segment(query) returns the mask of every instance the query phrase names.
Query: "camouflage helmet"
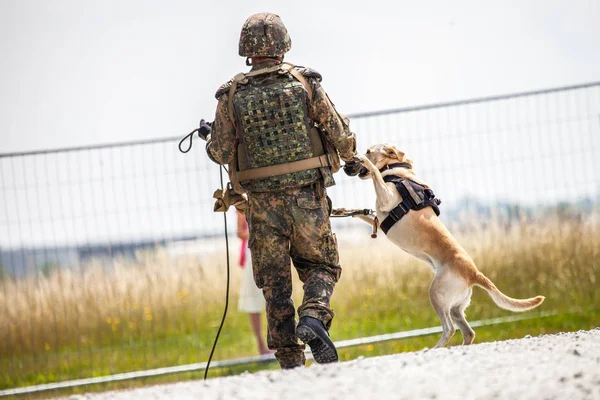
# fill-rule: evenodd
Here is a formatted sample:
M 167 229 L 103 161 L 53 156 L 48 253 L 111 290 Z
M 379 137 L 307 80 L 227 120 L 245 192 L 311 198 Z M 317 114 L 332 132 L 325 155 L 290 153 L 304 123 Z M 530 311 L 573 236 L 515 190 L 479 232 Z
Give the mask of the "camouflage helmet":
M 239 45 L 239 55 L 245 57 L 274 57 L 281 56 L 291 49 L 291 40 L 287 30 L 281 19 L 278 15 L 271 13 L 259 13 L 250 16 L 243 25 L 240 36 Z

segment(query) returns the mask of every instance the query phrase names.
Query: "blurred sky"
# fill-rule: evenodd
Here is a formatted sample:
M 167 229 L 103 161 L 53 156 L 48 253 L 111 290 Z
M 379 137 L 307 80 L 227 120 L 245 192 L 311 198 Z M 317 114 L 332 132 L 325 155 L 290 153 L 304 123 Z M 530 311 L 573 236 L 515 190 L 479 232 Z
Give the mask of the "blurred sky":
M 245 70 L 244 59 L 237 55 L 237 44 L 242 23 L 251 13 L 269 11 L 279 14 L 290 31 L 293 46 L 286 59 L 297 64 L 309 66 L 323 73 L 325 88 L 341 113 L 352 113 L 572 84 L 600 80 L 600 4 L 599 0 L 459 1 L 308 1 L 292 2 L 270 1 L 126 0 L 0 0 L 0 153 L 183 135 L 195 127 L 200 117 L 212 120 L 216 103 L 214 91 L 236 73 Z

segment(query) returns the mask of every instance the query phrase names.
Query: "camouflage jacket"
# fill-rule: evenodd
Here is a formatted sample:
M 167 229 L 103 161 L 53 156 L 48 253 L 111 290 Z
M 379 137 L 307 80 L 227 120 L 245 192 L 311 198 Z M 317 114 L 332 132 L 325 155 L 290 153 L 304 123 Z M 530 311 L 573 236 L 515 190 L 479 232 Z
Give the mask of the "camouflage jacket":
M 318 72 L 307 68 L 296 67 L 306 78 L 313 89 L 313 100 L 310 106 L 309 113 L 314 122 L 333 145 L 343 161 L 350 161 L 356 153 L 356 137 L 350 130 L 347 118 L 337 112 L 333 104 L 320 84 L 322 78 Z M 237 139 L 235 123 L 230 118 L 228 104 L 229 91 L 232 81 L 230 81 L 220 87 L 216 94 L 218 102 L 211 134 L 208 139 L 206 149 L 209 156 L 213 161 L 219 164 L 229 164 L 230 168 L 235 165 L 234 161 L 237 157 Z M 273 62 L 268 61 L 257 65 L 251 69 L 254 70 L 274 65 Z M 249 79 L 265 79 L 258 76 Z M 326 186 L 333 184 L 333 179 L 330 183 L 326 182 Z

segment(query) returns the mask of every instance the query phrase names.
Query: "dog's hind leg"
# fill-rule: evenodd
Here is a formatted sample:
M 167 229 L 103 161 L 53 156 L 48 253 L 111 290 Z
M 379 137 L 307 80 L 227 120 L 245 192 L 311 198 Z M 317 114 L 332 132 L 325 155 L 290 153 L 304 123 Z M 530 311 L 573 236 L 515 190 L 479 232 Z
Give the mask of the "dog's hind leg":
M 442 336 L 434 348 L 444 347 L 454 335 L 455 331 L 451 316 L 451 310 L 449 305 L 444 297 L 443 288 L 444 284 L 441 282 L 444 278 L 436 275 L 430 287 L 430 300 L 433 307 L 441 322 L 443 332 Z
M 451 308 L 451 316 L 453 321 L 457 325 L 461 332 L 463 337 L 463 345 L 469 345 L 473 343 L 475 337 L 475 333 L 468 323 L 465 317 L 464 312 L 470 301 L 471 294 L 472 292 L 472 288 L 469 288 L 468 296 L 465 302 L 458 304 Z

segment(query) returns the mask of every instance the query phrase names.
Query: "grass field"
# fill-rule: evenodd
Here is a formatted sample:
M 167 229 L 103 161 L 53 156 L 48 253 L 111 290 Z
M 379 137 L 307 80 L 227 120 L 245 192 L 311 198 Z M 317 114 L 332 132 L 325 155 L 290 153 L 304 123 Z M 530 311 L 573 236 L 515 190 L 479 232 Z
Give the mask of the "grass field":
M 160 250 L 140 254 L 136 262 L 121 261 L 107 271 L 100 265 L 91 265 L 79 273 L 61 270 L 19 281 L 5 280 L 0 283 L 0 389 L 206 361 L 223 311 L 225 294 L 225 259 L 219 254 L 199 260 L 194 257 L 175 259 Z M 591 328 L 600 325 L 600 268 L 598 262 L 600 235 L 596 215 L 582 220 L 578 218 L 549 218 L 506 226 L 492 223 L 455 230 L 455 234 L 483 272 L 508 296 L 520 298 L 544 295 L 547 300 L 531 314 L 556 310 L 560 315 L 475 329 L 477 342 Z M 428 287 L 433 274 L 426 265 L 390 245 L 383 236 L 372 241 L 366 228 L 363 238 L 351 244 L 340 239 L 341 262 L 344 270 L 331 302 L 337 315 L 330 334 L 334 340 L 339 340 L 440 325 L 428 299 Z M 214 359 L 223 359 L 255 355 L 255 345 L 246 316 L 236 310 L 240 270 L 233 264 L 229 313 Z M 421 349 L 435 345 L 440 335 L 422 337 L 346 349 L 339 352 L 342 360 Z M 475 289 L 471 305 L 467 310 L 467 318 L 471 321 L 513 314 L 496 307 L 483 290 Z M 99 386 L 95 389 L 138 386 L 151 383 L 202 377 L 200 372 Z M 268 365 L 254 365 L 211 371 L 210 377 L 278 366 L 273 363 Z M 301 286 L 296 277 L 293 297 L 297 306 L 301 298 Z M 450 345 L 460 344 L 462 338 L 458 332 Z

